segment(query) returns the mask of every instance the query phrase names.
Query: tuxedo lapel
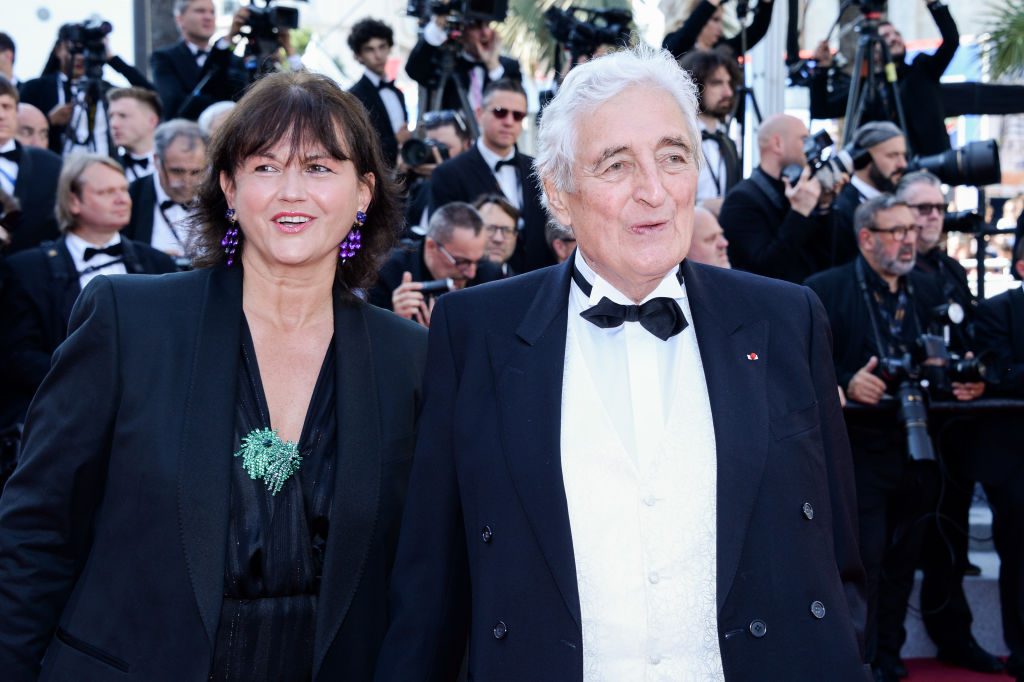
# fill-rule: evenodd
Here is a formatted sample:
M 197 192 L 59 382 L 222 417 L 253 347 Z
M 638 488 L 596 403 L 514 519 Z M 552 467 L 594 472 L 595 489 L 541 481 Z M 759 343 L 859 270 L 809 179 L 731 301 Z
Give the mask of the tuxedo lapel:
M 226 542 L 228 526 L 231 454 L 234 450 L 235 394 L 240 343 L 242 274 L 240 267 L 231 270 L 218 266 L 210 271 L 200 314 L 193 357 L 188 360 L 191 370 L 182 426 L 177 498 L 183 548 L 198 609 L 212 648 L 215 642 L 223 594 Z
M 361 305 L 344 305 L 336 294 L 334 307 L 335 323 L 334 341 L 337 373 L 336 409 L 337 413 L 338 443 L 335 485 L 331 512 L 332 524 L 328 535 L 322 584 L 318 601 L 314 653 L 314 678 L 349 609 L 362 576 L 375 531 L 380 501 L 381 463 L 380 399 L 389 387 L 378 386 L 369 335 Z
M 695 266 L 684 260 L 684 280 L 709 395 L 715 433 L 717 457 L 717 600 L 719 609 L 725 601 L 737 570 L 749 521 L 765 463 L 766 445 L 769 437 L 766 374 L 767 362 L 768 322 L 749 315 L 743 303 L 743 293 L 717 278 L 713 268 Z
M 463 175 L 470 191 L 466 193 L 467 197 L 476 197 L 482 194 L 495 192 L 504 196 L 504 193 L 497 182 L 492 169 L 487 164 L 475 143 L 465 154 L 468 155 L 466 171 Z
M 195 57 L 186 44 L 184 40 L 180 40 L 175 47 L 175 61 L 182 80 L 187 90 L 198 81 L 202 70 L 198 65 Z M 209 62 L 209 54 L 206 61 Z
M 46 257 L 56 259 L 54 266 L 56 272 L 66 273 L 66 279 L 61 290 L 54 293 L 60 298 L 60 305 L 55 307 L 54 312 L 58 316 L 54 319 L 55 329 L 61 330 L 60 339 L 66 338 L 65 330 L 74 304 L 81 292 L 80 279 L 73 259 L 67 248 L 65 239 L 63 235 L 55 244 L 56 255 L 49 249 Z
M 18 174 L 15 181 L 13 194 L 21 201 L 30 193 L 34 178 L 33 177 L 34 165 L 30 154 L 26 153 L 25 149 L 22 144 L 16 141 L 15 144 L 19 152 L 18 169 Z
M 580 610 L 571 532 L 563 483 L 560 454 L 560 421 L 563 371 L 567 322 L 567 305 L 572 258 L 560 267 L 548 270 L 526 314 L 513 335 L 493 333 L 488 337 L 491 364 L 499 399 L 500 432 L 507 466 L 520 501 L 566 605 L 578 625 L 580 621 Z M 524 424 L 535 425 L 531 428 L 523 428 Z

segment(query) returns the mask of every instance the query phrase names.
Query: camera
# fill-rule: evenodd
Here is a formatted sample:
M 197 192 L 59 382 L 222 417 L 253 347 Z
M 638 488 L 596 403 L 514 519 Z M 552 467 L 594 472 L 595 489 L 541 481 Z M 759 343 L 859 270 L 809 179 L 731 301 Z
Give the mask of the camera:
M 61 27 L 58 34 L 58 40 L 68 43 L 68 52 L 72 55 L 83 55 L 85 65 L 84 78 L 89 79 L 101 80 L 103 67 L 106 62 L 106 47 L 103 40 L 114 29 L 110 23 L 97 17 L 92 17 L 78 24 L 66 24 Z
M 249 41 L 246 50 L 247 56 L 271 54 L 277 51 L 279 47 L 278 37 L 281 32 L 298 28 L 299 24 L 299 12 L 298 8 L 273 6 L 274 0 L 263 0 L 263 6 L 256 5 L 256 0 L 252 0 L 249 6 L 249 16 L 245 26 L 248 30 L 244 33 Z M 255 64 L 250 64 L 249 68 L 255 68 Z
M 422 287 L 420 288 L 420 292 L 425 295 L 432 294 L 441 294 L 449 291 L 454 288 L 454 281 L 450 278 L 422 282 Z
M 811 177 L 817 178 L 824 192 L 834 192 L 843 172 L 850 176 L 855 169 L 862 166 L 862 162 L 868 158 L 868 153 L 852 144 L 847 145 L 826 158 L 823 153 L 835 143 L 826 131 L 821 130 L 805 139 L 803 149 L 807 164 L 811 169 Z M 792 184 L 796 184 L 802 172 L 801 165 L 793 164 L 782 170 L 783 174 Z
M 449 30 L 449 37 L 456 37 L 455 33 L 468 23 L 474 21 L 489 22 L 494 21 L 499 22 L 505 19 L 508 9 L 508 0 L 409 0 L 406 9 L 406 15 L 428 21 L 434 15 L 443 15 L 447 16 Z
M 574 64 L 580 56 L 591 57 L 600 45 L 627 45 L 631 35 L 632 14 L 629 10 L 621 9 L 596 10 L 587 8 L 571 7 L 565 10 L 552 7 L 544 13 L 546 27 L 553 38 L 567 47 L 573 56 Z
M 871 14 L 880 14 L 886 12 L 887 0 L 855 0 L 856 5 L 861 9 L 862 14 L 868 15 Z
M 959 149 L 953 149 L 933 155 L 916 157 L 909 162 L 905 173 L 917 170 L 927 170 L 934 174 L 944 183 L 950 185 L 962 185 L 981 186 L 999 183 L 1001 179 L 1001 173 L 998 149 L 998 145 L 995 140 L 971 141 Z
M 943 219 L 943 231 L 947 232 L 951 231 L 965 233 L 976 233 L 982 231 L 985 226 L 985 221 L 976 211 L 970 210 L 961 211 L 946 214 Z
M 432 151 L 433 147 L 437 149 L 442 161 L 450 159 L 450 150 L 448 145 L 429 137 L 424 139 L 412 138 L 403 143 L 400 149 L 401 158 L 410 166 L 418 166 L 425 163 L 431 163 L 435 161 Z

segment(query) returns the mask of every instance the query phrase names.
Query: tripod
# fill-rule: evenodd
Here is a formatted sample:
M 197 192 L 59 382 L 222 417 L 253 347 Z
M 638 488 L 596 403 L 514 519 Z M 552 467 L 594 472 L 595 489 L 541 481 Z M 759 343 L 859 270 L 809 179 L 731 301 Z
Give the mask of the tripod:
M 907 130 L 906 120 L 898 86 L 896 66 L 885 42 L 878 33 L 878 27 L 881 20 L 881 13 L 876 11 L 864 11 L 857 28 L 860 35 L 856 52 L 852 77 L 845 115 L 845 125 L 841 142 L 844 146 L 851 140 L 854 132 L 859 126 L 872 95 L 877 95 L 881 100 L 886 118 L 891 119 L 888 103 L 893 103 L 898 124 L 903 131 Z M 880 56 L 884 75 L 884 81 L 874 63 L 875 56 Z M 908 139 L 907 155 L 911 156 Z
M 741 75 L 740 84 L 736 89 L 736 109 L 735 116 L 738 120 L 740 128 L 740 147 L 739 152 L 741 177 L 743 168 L 743 149 L 745 145 L 746 121 L 746 104 L 748 97 L 759 126 L 763 119 L 754 91 L 746 85 L 747 25 L 745 19 L 749 9 L 749 0 L 738 0 L 736 8 L 736 14 L 740 24 L 740 52 L 738 61 Z M 759 11 L 764 11 L 759 7 Z
M 446 86 L 450 82 L 455 86 L 463 116 L 472 137 L 477 138 L 480 134 L 479 127 L 474 110 L 469 101 L 467 93 L 465 88 L 459 79 L 455 77 L 455 66 L 456 54 L 461 48 L 460 44 L 453 39 L 448 39 L 441 48 L 437 84 L 432 94 L 430 111 L 439 111 L 443 109 L 443 97 Z

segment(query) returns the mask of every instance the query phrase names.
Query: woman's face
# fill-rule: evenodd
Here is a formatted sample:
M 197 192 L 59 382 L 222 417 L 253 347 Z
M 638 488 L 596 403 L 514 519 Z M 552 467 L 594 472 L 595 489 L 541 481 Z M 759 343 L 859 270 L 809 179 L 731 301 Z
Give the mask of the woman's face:
M 359 178 L 353 162 L 334 159 L 320 143 L 292 153 L 290 140 L 286 138 L 266 152 L 247 157 L 231 176 L 221 173 L 220 183 L 229 207 L 236 211 L 236 218 L 246 241 L 241 258 L 247 268 L 256 267 L 269 271 L 330 265 L 331 273 L 338 256 L 338 246 L 353 226 L 357 211 L 366 211 L 372 197 L 374 179 L 372 174 Z
M 721 37 L 723 32 L 723 10 L 719 7 L 704 26 L 699 34 L 696 42 L 696 46 L 701 49 L 712 49 L 717 43 Z

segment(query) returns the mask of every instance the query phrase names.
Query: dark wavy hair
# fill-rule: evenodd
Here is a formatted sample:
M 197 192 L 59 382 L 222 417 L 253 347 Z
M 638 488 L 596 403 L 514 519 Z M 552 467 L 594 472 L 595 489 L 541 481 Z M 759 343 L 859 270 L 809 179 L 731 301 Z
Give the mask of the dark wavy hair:
M 364 46 L 371 40 L 375 38 L 379 38 L 385 41 L 389 47 L 393 46 L 393 29 L 385 23 L 379 20 L 367 17 L 354 24 L 347 40 L 348 45 L 354 54 L 358 55 Z
M 198 192 L 198 210 L 195 218 L 197 256 L 193 264 L 198 268 L 224 264 L 228 259 L 220 242 L 230 225 L 225 216 L 227 202 L 220 185 L 221 172 L 232 178 L 249 157 L 266 152 L 281 140 L 289 140 L 292 153 L 296 153 L 314 143 L 321 145 L 332 157 L 353 162 L 357 176 L 373 175 L 375 181 L 365 223 L 362 227 L 362 248 L 342 265 L 339 259 L 335 280 L 349 291 L 370 286 L 376 281 L 378 267 L 393 247 L 402 227 L 399 194 L 391 172 L 384 162 L 378 137 L 360 101 L 325 76 L 301 71 L 269 74 L 252 85 L 218 129 L 207 151 L 208 172 Z M 240 255 L 245 247 L 245 237 L 240 229 L 235 268 L 240 265 Z

